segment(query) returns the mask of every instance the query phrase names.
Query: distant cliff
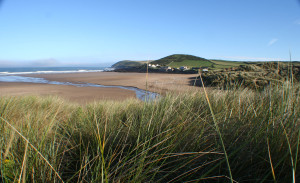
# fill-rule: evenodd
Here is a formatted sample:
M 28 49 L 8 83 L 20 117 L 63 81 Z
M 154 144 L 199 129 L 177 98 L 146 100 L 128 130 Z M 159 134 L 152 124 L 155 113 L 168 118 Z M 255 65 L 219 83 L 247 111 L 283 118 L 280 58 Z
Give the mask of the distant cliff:
M 137 61 L 123 60 L 125 61 L 120 61 L 112 65 L 113 68 L 118 69 L 123 69 L 136 68 L 140 67 L 148 62 L 146 61 Z

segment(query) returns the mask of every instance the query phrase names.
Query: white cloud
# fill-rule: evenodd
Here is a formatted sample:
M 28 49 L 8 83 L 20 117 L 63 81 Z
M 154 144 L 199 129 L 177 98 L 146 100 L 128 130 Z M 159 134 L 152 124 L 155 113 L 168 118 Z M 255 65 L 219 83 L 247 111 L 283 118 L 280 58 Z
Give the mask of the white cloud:
M 268 46 L 270 46 L 276 43 L 278 40 L 277 38 L 274 38 L 270 40 L 268 44 Z

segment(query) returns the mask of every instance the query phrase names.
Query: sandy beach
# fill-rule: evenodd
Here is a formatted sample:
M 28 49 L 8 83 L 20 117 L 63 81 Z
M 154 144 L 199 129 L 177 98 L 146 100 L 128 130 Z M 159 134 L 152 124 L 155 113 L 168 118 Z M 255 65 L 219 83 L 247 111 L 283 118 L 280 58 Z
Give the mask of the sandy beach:
M 39 74 L 21 75 L 24 76 L 42 78 L 52 81 L 80 83 L 89 83 L 114 86 L 130 86 L 159 93 L 163 95 L 168 92 L 172 91 L 179 92 L 186 92 L 184 91 L 195 89 L 192 85 L 194 77 L 198 75 L 194 74 L 171 74 L 149 73 L 147 78 L 145 73 L 129 73 L 107 72 L 92 72 L 88 73 L 75 73 L 53 74 Z M 69 101 L 75 102 L 83 104 L 99 100 L 123 100 L 136 97 L 135 92 L 133 91 L 117 88 L 80 87 L 61 85 L 40 84 L 30 83 L 14 83 L 0 82 L 0 96 L 11 96 L 34 95 L 47 96 L 52 95 L 61 97 Z

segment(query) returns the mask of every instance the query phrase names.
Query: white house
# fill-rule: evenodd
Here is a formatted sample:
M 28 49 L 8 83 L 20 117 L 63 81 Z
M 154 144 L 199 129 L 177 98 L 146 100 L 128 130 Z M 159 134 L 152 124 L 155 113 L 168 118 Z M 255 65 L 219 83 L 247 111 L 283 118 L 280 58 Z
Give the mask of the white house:
M 188 67 L 184 66 L 182 66 L 178 69 L 183 70 L 188 70 Z
M 153 64 L 148 64 L 148 67 L 156 68 L 158 64 L 157 65 Z

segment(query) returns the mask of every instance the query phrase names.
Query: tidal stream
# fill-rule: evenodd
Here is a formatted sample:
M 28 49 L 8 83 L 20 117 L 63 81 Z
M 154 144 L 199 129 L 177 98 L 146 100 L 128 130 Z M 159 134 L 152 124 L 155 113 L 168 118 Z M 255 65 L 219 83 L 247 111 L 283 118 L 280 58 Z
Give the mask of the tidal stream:
M 112 88 L 118 88 L 128 90 L 135 91 L 136 95 L 137 98 L 143 101 L 152 101 L 156 99 L 160 96 L 158 93 L 151 92 L 134 87 L 126 86 L 114 86 L 102 85 L 90 83 L 78 83 L 66 82 L 50 81 L 43 78 L 27 77 L 23 76 L 7 75 L 0 76 L 0 82 L 15 82 L 34 83 L 44 84 L 61 85 L 66 85 L 80 87 L 93 87 Z

